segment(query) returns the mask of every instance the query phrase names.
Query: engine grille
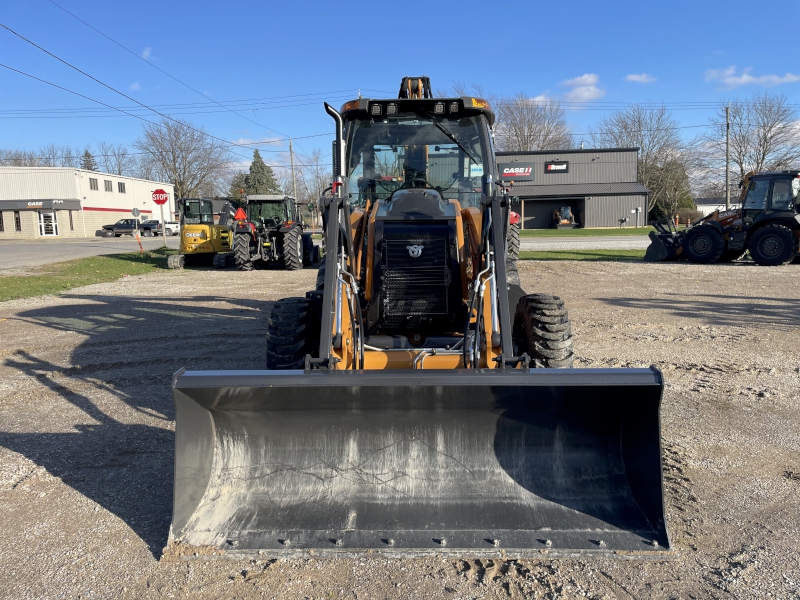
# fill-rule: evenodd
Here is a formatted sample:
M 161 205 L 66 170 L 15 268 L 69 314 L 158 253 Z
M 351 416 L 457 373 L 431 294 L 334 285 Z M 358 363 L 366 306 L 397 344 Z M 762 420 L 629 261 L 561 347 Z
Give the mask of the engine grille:
M 427 225 L 422 232 L 416 232 L 407 225 L 387 225 L 384 231 L 381 261 L 381 320 L 384 326 L 390 329 L 416 329 L 423 325 L 450 314 L 450 287 L 452 283 L 449 249 L 449 229 L 447 225 Z M 413 255 L 415 245 L 419 250 L 418 257 Z

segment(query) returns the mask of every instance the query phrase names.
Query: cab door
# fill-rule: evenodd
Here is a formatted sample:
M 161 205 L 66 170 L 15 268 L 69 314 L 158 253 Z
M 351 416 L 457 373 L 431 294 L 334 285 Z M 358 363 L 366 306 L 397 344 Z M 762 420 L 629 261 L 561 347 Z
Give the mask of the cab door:
M 750 181 L 746 196 L 742 208 L 743 226 L 752 226 L 763 214 L 767 210 L 771 187 L 771 179 L 767 178 L 753 178 Z

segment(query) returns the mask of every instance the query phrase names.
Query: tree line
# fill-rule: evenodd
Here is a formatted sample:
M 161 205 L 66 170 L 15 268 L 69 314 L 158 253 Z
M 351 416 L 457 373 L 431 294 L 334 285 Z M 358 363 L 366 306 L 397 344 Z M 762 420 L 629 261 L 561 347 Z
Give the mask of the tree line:
M 693 196 L 725 196 L 725 160 L 726 104 L 730 109 L 731 181 L 734 187 L 749 171 L 779 170 L 800 166 L 800 134 L 798 109 L 783 95 L 763 93 L 719 105 L 699 135 L 682 135 L 682 129 L 665 105 L 633 104 L 605 115 L 583 136 L 594 148 L 639 147 L 638 181 L 650 190 L 652 216 L 675 214 L 682 207 L 693 207 Z M 229 144 L 208 135 L 202 128 L 180 119 L 145 125 L 141 136 L 130 147 L 102 142 L 94 150 L 49 144 L 35 151 L 0 150 L 0 166 L 72 167 L 172 183 L 178 197 L 238 197 L 243 194 L 284 193 L 296 195 L 299 201 L 314 202 L 331 182 L 330 160 L 317 148 L 308 156 L 299 155 L 294 173 L 284 168 L 276 174 L 256 149 L 248 172 L 234 167 L 240 155 L 232 153 Z M 477 85 L 470 88 L 456 82 L 450 90 L 439 90 L 438 96 L 481 96 L 489 101 L 497 115 L 494 128 L 495 146 L 501 151 L 566 150 L 577 147 L 577 135 L 569 128 L 564 107 L 556 100 L 533 99 L 522 93 L 506 96 L 493 95 Z

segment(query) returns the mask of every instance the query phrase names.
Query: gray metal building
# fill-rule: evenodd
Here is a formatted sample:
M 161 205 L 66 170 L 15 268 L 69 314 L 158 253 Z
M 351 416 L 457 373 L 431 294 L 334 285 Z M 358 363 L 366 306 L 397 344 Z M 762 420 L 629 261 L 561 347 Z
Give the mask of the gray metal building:
M 524 229 L 547 228 L 552 226 L 553 213 L 568 206 L 576 224 L 585 227 L 616 227 L 627 217 L 627 226 L 639 225 L 647 225 L 649 191 L 637 181 L 637 166 L 638 148 L 616 148 L 612 149 L 587 149 L 521 152 L 497 152 L 497 161 L 501 171 L 501 180 L 514 180 L 511 195 L 519 198 Z M 503 178 L 503 167 L 511 173 L 518 172 L 523 173 L 517 180 L 513 174 Z M 516 162 L 521 168 L 512 168 Z

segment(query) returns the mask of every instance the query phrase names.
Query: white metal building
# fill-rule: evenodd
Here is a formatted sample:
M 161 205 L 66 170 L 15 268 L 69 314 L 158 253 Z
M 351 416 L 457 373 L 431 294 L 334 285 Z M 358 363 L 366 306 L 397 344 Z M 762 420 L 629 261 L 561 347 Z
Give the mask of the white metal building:
M 131 209 L 138 208 L 141 214 L 140 220 L 155 219 L 160 221 L 160 207 L 151 202 L 154 189 L 163 189 L 170 197 L 164 208 L 165 219 L 171 220 L 175 212 L 174 186 L 170 184 L 71 168 L 31 167 L 0 167 L 0 240 L 12 238 L 21 239 L 91 237 L 98 235 L 101 227 L 123 218 L 132 218 Z

